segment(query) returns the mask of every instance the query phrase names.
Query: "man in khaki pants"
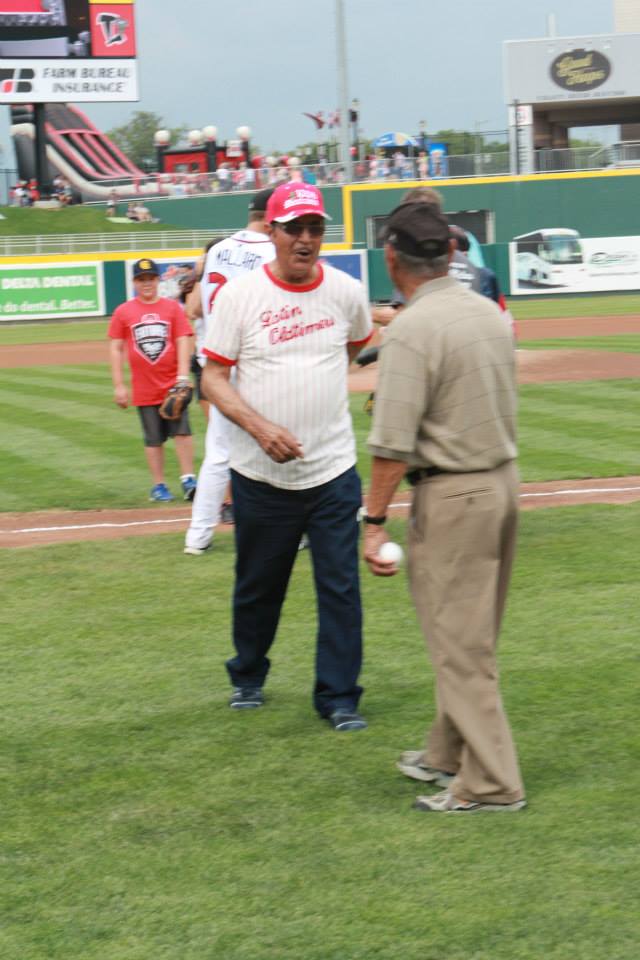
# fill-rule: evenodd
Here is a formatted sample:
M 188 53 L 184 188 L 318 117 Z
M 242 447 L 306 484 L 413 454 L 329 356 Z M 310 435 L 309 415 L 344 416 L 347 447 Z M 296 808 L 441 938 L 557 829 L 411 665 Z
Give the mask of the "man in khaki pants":
M 436 715 L 424 750 L 404 752 L 398 763 L 399 770 L 413 779 L 446 788 L 442 793 L 418 797 L 414 807 L 429 812 L 519 811 L 526 805 L 514 744 L 499 692 L 496 647 L 515 548 L 518 508 L 515 429 L 516 413 L 515 359 L 512 335 L 495 304 L 464 287 L 448 275 L 448 264 L 454 250 L 447 223 L 438 208 L 428 203 L 404 203 L 390 215 L 384 256 L 391 278 L 408 302 L 389 327 L 381 358 L 369 447 L 373 455 L 371 487 L 365 520 L 364 557 L 374 575 L 392 576 L 398 568 L 377 556 L 387 537 L 383 526 L 392 496 L 405 473 L 414 490 L 408 536 L 410 588 L 436 675 Z

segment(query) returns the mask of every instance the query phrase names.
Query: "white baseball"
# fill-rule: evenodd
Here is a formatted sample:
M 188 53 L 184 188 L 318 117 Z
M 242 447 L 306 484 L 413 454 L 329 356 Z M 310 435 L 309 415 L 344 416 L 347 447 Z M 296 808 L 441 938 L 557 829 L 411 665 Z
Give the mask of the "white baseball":
M 397 566 L 402 562 L 404 555 L 402 547 L 394 542 L 388 541 L 383 543 L 378 552 L 378 559 L 386 563 L 392 563 Z

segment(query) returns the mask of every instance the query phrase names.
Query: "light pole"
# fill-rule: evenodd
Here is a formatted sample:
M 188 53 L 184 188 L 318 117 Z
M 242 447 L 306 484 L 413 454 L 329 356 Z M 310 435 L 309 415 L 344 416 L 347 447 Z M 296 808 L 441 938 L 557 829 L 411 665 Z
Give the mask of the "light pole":
M 427 150 L 427 138 L 426 133 L 427 129 L 427 125 L 425 120 L 419 120 L 419 132 L 420 148 L 423 152 Z
M 206 141 L 208 172 L 215 172 L 217 165 L 217 136 L 218 134 L 217 127 L 213 125 L 208 125 L 202 128 L 202 132 Z
M 353 146 L 355 149 L 355 155 L 358 160 L 362 160 L 360 148 L 358 124 L 359 120 L 360 104 L 359 100 L 356 98 L 352 100 L 350 112 L 350 120 L 352 124 L 352 134 Z
M 158 172 L 164 172 L 164 155 L 170 144 L 171 140 L 171 135 L 170 131 L 163 129 L 154 132 L 154 144 L 156 148 L 156 160 Z
M 346 49 L 346 37 L 344 15 L 344 0 L 336 0 L 335 12 L 336 24 L 337 67 L 338 83 L 338 100 L 340 112 L 340 138 L 342 161 L 344 172 L 344 182 L 350 184 L 353 180 L 351 155 L 349 145 L 348 118 L 349 118 L 347 68 Z
M 480 127 L 489 122 L 486 120 L 474 122 L 474 171 L 475 175 L 480 175 L 481 171 L 480 146 L 480 142 L 481 138 L 480 133 Z

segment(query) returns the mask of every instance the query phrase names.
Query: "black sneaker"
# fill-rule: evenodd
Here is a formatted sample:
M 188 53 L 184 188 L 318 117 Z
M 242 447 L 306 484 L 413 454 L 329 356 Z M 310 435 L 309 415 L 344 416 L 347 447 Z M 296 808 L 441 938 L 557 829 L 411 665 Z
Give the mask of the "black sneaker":
M 235 688 L 229 702 L 229 706 L 234 709 L 252 709 L 260 707 L 264 704 L 264 696 L 261 688 L 251 688 L 248 687 L 244 688 Z
M 326 718 L 334 729 L 339 732 L 345 732 L 366 729 L 368 725 L 365 719 L 354 710 L 346 708 L 337 708 Z

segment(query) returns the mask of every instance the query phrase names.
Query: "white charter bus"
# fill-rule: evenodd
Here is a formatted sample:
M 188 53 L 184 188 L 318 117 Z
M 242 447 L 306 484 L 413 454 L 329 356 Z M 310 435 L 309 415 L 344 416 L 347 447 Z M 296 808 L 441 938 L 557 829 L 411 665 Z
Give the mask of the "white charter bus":
M 578 285 L 589 276 L 585 265 L 580 235 L 576 230 L 564 228 L 546 228 L 515 237 L 513 241 L 516 245 L 516 264 L 518 281 L 534 285 L 553 286 L 569 286 Z

